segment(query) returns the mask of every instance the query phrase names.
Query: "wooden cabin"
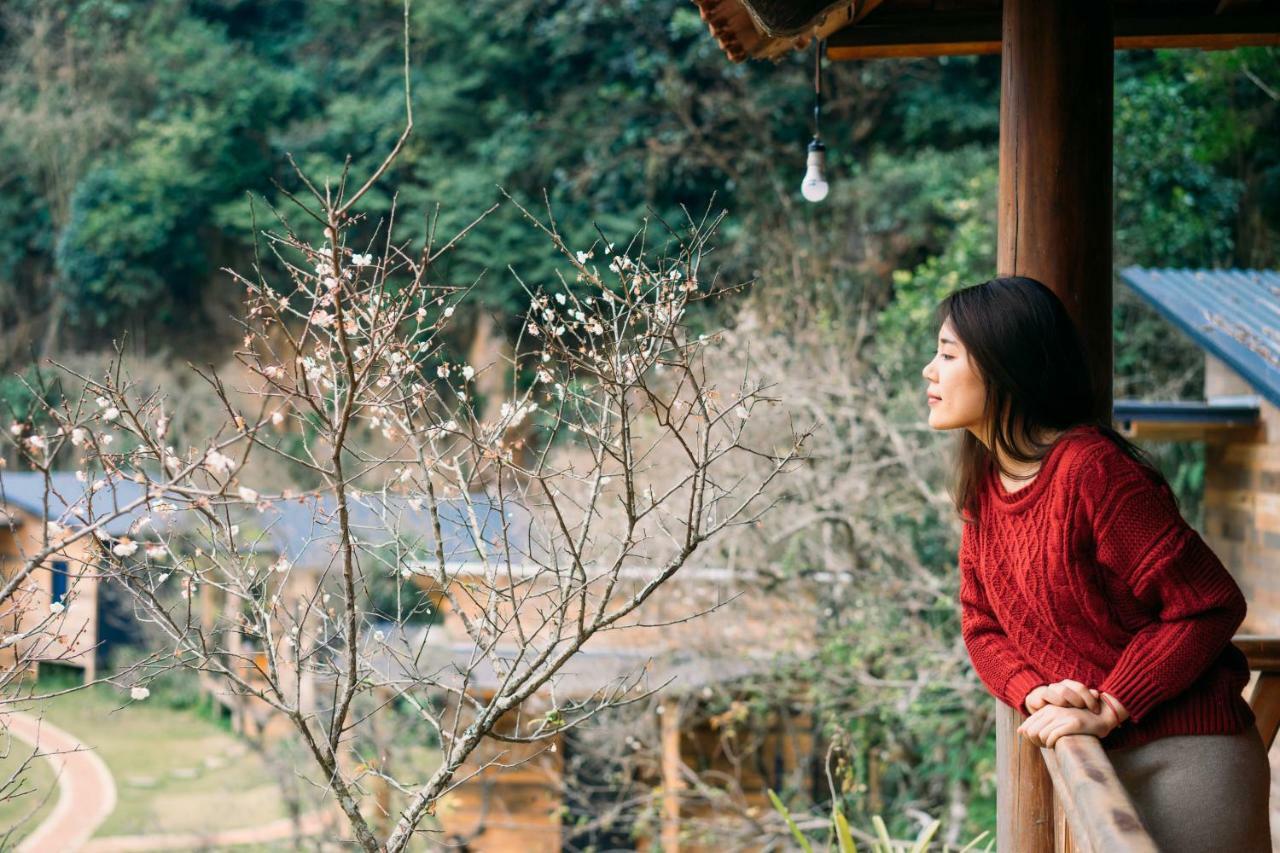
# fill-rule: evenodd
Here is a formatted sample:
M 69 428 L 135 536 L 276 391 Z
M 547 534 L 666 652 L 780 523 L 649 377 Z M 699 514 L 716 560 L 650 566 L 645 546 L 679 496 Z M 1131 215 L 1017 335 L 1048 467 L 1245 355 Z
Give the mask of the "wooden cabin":
M 37 677 L 42 665 L 71 666 L 81 671 L 86 682 L 95 679 L 98 632 L 97 602 L 98 582 L 94 572 L 96 544 L 82 540 L 52 555 L 22 583 L 0 613 L 0 634 L 7 638 L 20 637 L 0 650 L 0 668 L 9 673 L 22 659 L 26 677 Z M 10 500 L 0 506 L 0 577 L 6 582 L 26 565 L 27 555 L 40 550 L 44 521 L 41 514 Z M 55 603 L 65 608 L 59 614 L 50 616 Z M 43 629 L 36 628 L 47 618 Z
M 1044 282 L 1061 297 L 1081 333 L 1092 378 L 1100 389 L 1097 416 L 1113 417 L 1112 241 L 1113 51 L 1138 48 L 1224 48 L 1280 44 L 1280 2 L 1270 0 L 1101 0 L 1092 3 L 1052 0 L 693 0 L 730 62 L 775 58 L 819 40 L 828 61 L 997 53 L 1002 58 L 997 213 L 997 276 L 1026 275 Z M 1030 853 L 1059 850 L 1133 851 L 1155 849 L 1096 739 L 1067 736 L 1054 751 L 1037 749 L 1016 733 L 1023 715 L 997 701 L 997 849 Z M 1252 626 L 1270 626 L 1279 615 L 1261 580 L 1272 515 L 1274 449 L 1254 432 L 1250 438 L 1213 445 L 1206 494 L 1216 515 L 1209 532 L 1253 585 Z M 1258 676 L 1251 699 L 1267 744 L 1275 735 L 1277 697 L 1271 686 L 1277 651 L 1267 637 L 1237 636 Z M 1230 381 L 1231 367 L 1214 368 L 1207 382 Z
M 573 826 L 598 817 L 617 790 L 593 793 L 594 774 L 625 767 L 641 790 L 660 790 L 661 819 L 638 827 L 628 815 L 572 841 L 572 849 L 585 848 L 588 842 L 631 849 L 709 851 L 724 850 L 724 837 L 754 837 L 750 822 L 726 809 L 718 798 L 740 791 L 739 807 L 752 815 L 772 810 L 765 789 L 800 783 L 821 791 L 821 750 L 806 703 L 799 697 L 768 710 L 763 719 L 748 720 L 734 683 L 772 665 L 776 655 L 808 656 L 811 649 L 812 613 L 793 595 L 781 609 L 776 596 L 731 570 L 691 566 L 679 572 L 625 621 L 629 626 L 595 635 L 547 685 L 503 718 L 504 725 L 543 717 L 555 701 L 561 706 L 604 694 L 620 699 L 657 691 L 622 721 L 590 721 L 536 745 L 485 741 L 458 774 L 473 777 L 441 799 L 435 816 L 447 836 L 475 851 L 559 851 L 567 847 Z M 476 645 L 429 576 L 419 579 L 433 593 L 445 617 L 430 642 L 427 668 L 438 672 L 451 664 L 464 669 Z M 498 677 L 487 663 L 472 671 L 468 689 L 482 701 L 492 696 Z M 651 576 L 644 568 L 627 568 L 613 598 L 624 601 Z M 529 584 L 553 581 L 553 577 L 517 568 L 514 576 L 522 594 L 530 594 Z M 463 584 L 484 571 L 479 564 L 459 566 L 450 583 Z M 503 764 L 521 763 L 518 768 L 480 767 L 502 754 Z M 518 648 L 500 649 L 500 657 L 514 659 Z M 732 849 L 758 849 L 744 839 Z M 466 603 L 469 618 L 480 615 Z
M 0 636 L 29 635 L 0 650 L 0 665 L 9 671 L 22 657 L 28 675 L 35 678 L 42 665 L 70 666 L 81 671 L 86 682 L 94 680 L 103 660 L 99 613 L 98 543 L 86 537 L 49 556 L 21 584 L 0 613 Z M 0 480 L 0 577 L 8 580 L 26 566 L 29 556 L 42 550 L 46 522 L 58 523 L 73 530 L 83 510 L 87 487 L 70 472 L 55 473 L 47 480 L 40 472 L 6 472 Z M 108 537 L 125 536 L 138 514 L 131 513 L 114 519 L 103 527 Z M 133 483 L 120 485 L 126 500 L 140 491 Z M 63 609 L 45 623 L 56 603 Z
M 1122 271 L 1120 278 L 1176 328 L 1204 351 L 1204 401 L 1116 401 L 1116 426 L 1136 439 L 1205 442 L 1203 537 L 1232 573 L 1248 599 L 1249 609 L 1241 631 L 1250 634 L 1280 635 L 1280 501 L 1280 272 L 1257 270 L 1178 270 L 1131 267 Z

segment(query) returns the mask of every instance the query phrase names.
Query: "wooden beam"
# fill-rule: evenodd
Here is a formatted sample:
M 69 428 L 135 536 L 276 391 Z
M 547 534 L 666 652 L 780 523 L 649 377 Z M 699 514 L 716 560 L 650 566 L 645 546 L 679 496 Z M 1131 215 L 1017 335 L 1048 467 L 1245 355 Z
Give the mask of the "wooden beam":
M 1112 411 L 1112 163 L 1113 57 L 1111 49 L 1111 2 L 1104 0 L 1083 4 L 1064 0 L 1005 0 L 1001 83 L 997 269 L 1000 276 L 1028 276 L 1040 281 L 1059 295 L 1081 334 L 1097 396 L 1098 416 L 1109 418 Z
M 1163 420 L 1128 420 L 1118 425 L 1118 431 L 1128 438 L 1157 441 L 1201 441 L 1219 443 L 1241 442 L 1248 443 L 1261 442 L 1265 437 L 1265 426 L 1261 421 L 1249 424 L 1186 422 Z
M 1001 49 L 1001 18 L 998 14 L 963 12 L 934 12 L 927 15 L 899 13 L 871 15 L 833 32 L 827 39 L 827 57 L 834 61 L 880 58 L 997 54 Z M 1229 49 L 1240 46 L 1280 45 L 1280 14 L 1241 14 L 1159 17 L 1148 15 L 1118 15 L 1114 23 L 1112 47 L 1117 50 L 1163 48 Z
M 660 706 L 661 758 L 663 785 L 663 809 L 661 839 L 663 853 L 679 853 L 680 842 L 681 794 L 684 787 L 684 781 L 680 772 L 682 761 L 680 750 L 680 702 L 674 697 L 663 698 Z

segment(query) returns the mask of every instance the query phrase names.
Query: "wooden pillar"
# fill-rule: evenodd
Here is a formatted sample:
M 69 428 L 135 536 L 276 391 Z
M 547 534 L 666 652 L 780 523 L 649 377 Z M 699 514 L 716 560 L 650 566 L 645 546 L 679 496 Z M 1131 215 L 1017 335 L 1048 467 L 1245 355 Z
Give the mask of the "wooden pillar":
M 1113 32 L 1110 0 L 1082 3 L 1065 0 L 1005 0 L 1003 7 L 998 230 L 998 274 L 1025 275 L 1040 280 L 1060 296 L 1081 331 L 1098 395 L 1099 414 L 1110 417 L 1112 390 L 1112 172 Z
M 684 784 L 680 774 L 681 765 L 679 703 L 677 699 L 669 697 L 662 700 L 660 725 L 662 748 L 663 801 L 662 840 L 662 853 L 678 853 L 680 834 L 680 797 Z
M 997 853 L 1052 853 L 1055 849 L 1055 828 L 1052 780 L 1037 747 L 1017 733 L 1016 729 L 1026 717 L 997 700 L 996 724 L 997 734 Z
M 1113 33 L 1111 0 L 1083 3 L 1066 0 L 1003 0 L 998 229 L 998 275 L 1026 275 L 1044 283 L 1061 298 L 1081 332 L 1097 394 L 1097 414 L 1109 418 L 1112 404 L 1112 171 Z M 1015 732 L 1024 715 L 997 702 L 997 840 L 1000 853 L 1038 853 L 1055 850 L 1055 828 L 1052 783 L 1038 749 Z

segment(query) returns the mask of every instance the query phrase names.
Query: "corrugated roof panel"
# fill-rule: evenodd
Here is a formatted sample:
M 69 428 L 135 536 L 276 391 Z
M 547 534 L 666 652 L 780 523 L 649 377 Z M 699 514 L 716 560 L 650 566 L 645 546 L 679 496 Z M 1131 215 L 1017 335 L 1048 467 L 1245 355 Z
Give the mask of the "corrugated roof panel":
M 1199 345 L 1226 363 L 1273 405 L 1280 406 L 1280 272 L 1272 270 L 1205 270 L 1129 267 L 1120 271 L 1121 279 Z

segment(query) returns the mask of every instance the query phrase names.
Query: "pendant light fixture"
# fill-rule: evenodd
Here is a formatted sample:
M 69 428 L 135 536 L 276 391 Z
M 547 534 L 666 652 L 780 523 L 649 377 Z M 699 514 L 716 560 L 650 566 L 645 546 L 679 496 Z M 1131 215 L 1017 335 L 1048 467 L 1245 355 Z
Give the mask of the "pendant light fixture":
M 801 186 L 802 195 L 807 200 L 814 203 L 822 201 L 828 195 L 829 189 L 825 174 L 826 160 L 826 149 L 820 138 L 821 78 L 821 59 L 826 40 L 815 39 L 814 90 L 815 94 L 814 113 L 814 135 L 807 149 L 806 171 Z

